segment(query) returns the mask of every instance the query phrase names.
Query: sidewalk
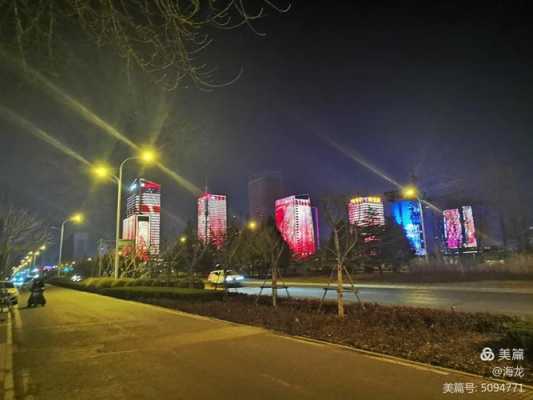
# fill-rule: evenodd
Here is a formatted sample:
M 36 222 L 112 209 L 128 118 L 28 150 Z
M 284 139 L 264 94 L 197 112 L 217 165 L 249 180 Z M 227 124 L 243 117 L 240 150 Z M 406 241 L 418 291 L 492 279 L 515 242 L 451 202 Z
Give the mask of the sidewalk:
M 0 395 L 0 399 L 5 400 L 10 400 L 14 399 L 14 386 L 12 366 L 12 347 L 13 343 L 12 338 L 12 334 L 11 315 L 5 312 L 1 312 L 0 315 Z
M 354 281 L 355 287 L 367 289 L 396 289 L 439 290 L 465 292 L 496 293 L 533 294 L 533 282 L 518 282 L 525 285 L 519 285 L 513 284 L 517 281 L 491 281 L 469 282 L 445 283 L 423 283 L 419 284 L 411 283 L 374 283 L 370 282 L 360 283 Z M 310 287 L 321 288 L 328 285 L 324 282 L 304 282 L 294 281 L 288 279 L 284 281 L 288 286 L 297 287 Z M 242 286 L 259 286 L 264 282 L 261 280 L 246 280 Z M 349 284 L 344 284 L 344 287 L 349 287 Z M 334 281 L 331 285 L 335 285 Z

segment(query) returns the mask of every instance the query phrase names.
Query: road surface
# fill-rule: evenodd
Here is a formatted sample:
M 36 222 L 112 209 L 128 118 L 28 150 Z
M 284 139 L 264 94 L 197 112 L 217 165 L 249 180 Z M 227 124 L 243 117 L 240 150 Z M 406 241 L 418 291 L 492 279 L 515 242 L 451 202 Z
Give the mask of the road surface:
M 428 286 L 418 287 L 411 285 L 357 285 L 359 296 L 362 301 L 394 305 L 402 305 L 446 309 L 453 308 L 458 311 L 483 312 L 518 315 L 533 318 L 533 290 L 486 288 L 478 288 L 439 286 Z M 317 286 L 290 284 L 289 293 L 292 297 L 301 298 L 321 298 L 323 294 L 322 287 L 327 285 Z M 255 283 L 253 287 L 244 287 L 235 290 L 243 293 L 256 294 L 260 291 Z M 335 300 L 336 292 L 332 290 L 327 293 L 327 299 Z M 346 292 L 346 301 L 356 301 L 356 297 Z M 267 295 L 272 294 L 268 288 L 262 291 Z M 281 296 L 285 296 L 285 290 L 279 292 Z
M 469 382 L 481 385 L 480 378 L 403 361 L 347 350 L 338 346 L 316 343 L 280 335 L 261 329 L 191 315 L 153 306 L 60 288 L 51 288 L 46 292 L 49 304 L 44 308 L 16 310 L 12 319 L 13 339 L 13 369 L 16 395 L 18 399 L 75 399 L 79 400 L 146 399 L 321 399 L 427 399 L 450 398 L 442 392 L 444 383 Z M 468 394 L 467 399 L 525 398 L 532 394 L 526 389 L 526 394 Z

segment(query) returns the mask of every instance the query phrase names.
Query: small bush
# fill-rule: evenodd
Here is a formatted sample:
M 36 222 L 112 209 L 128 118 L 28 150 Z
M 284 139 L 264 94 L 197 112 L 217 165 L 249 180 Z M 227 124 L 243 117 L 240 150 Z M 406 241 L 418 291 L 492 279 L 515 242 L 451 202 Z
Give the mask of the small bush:
M 96 280 L 92 286 L 93 287 L 97 289 L 104 288 L 108 288 L 112 286 L 112 285 L 115 280 L 112 278 L 100 278 Z
M 515 344 L 519 344 L 521 348 L 523 348 L 527 354 L 531 354 L 533 351 L 533 327 L 531 323 L 522 321 L 514 323 L 510 326 L 507 332 L 506 338 L 510 343 Z
M 101 289 L 99 292 L 103 294 L 115 297 L 134 300 L 167 299 L 195 302 L 203 302 L 220 300 L 224 293 L 203 290 L 199 289 L 179 288 L 153 287 L 115 287 Z
M 98 278 L 88 278 L 80 282 L 81 285 L 86 287 L 93 286 L 94 286 Z
M 122 278 L 122 279 L 113 280 L 113 281 L 110 286 L 111 287 L 122 287 L 127 285 L 127 284 L 131 279 Z

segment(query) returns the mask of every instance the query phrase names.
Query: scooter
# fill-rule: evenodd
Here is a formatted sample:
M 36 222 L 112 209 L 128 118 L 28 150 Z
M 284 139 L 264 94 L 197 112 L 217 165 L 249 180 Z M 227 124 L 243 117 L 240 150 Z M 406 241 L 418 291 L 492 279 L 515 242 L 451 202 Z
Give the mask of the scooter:
M 44 288 L 36 288 L 31 290 L 30 298 L 29 296 L 27 307 L 30 308 L 38 305 L 45 306 L 46 302 L 46 300 L 43 293 L 44 292 Z

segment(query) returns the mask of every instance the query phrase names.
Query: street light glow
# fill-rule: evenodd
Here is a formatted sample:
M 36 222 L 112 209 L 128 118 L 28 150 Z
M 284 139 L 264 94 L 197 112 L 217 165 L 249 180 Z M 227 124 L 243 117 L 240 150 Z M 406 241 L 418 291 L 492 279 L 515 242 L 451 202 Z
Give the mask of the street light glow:
M 402 194 L 404 198 L 413 199 L 418 197 L 418 190 L 415 186 L 411 185 L 407 186 L 402 189 Z
M 92 173 L 98 178 L 103 179 L 111 176 L 111 168 L 105 165 L 101 164 L 97 165 L 92 168 Z
M 187 237 L 185 236 L 181 236 L 180 239 L 179 239 L 182 244 L 187 242 Z
M 70 220 L 75 223 L 82 223 L 84 218 L 83 214 L 81 213 L 76 213 L 70 217 Z
M 248 222 L 248 228 L 251 230 L 255 230 L 257 227 L 257 222 L 253 220 L 252 220 Z
M 143 149 L 138 157 L 145 163 L 151 163 L 155 161 L 157 157 L 156 153 L 154 150 L 150 149 Z
M 44 245 L 42 245 L 39 249 L 42 251 L 46 250 L 46 246 Z

